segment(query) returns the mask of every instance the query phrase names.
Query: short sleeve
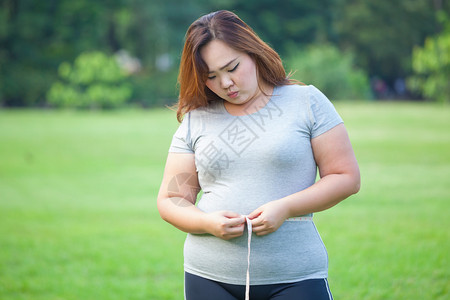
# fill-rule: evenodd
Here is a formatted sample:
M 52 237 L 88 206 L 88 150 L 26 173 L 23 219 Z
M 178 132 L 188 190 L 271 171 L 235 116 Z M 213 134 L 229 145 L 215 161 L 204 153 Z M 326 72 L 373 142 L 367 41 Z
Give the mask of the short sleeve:
M 309 88 L 309 95 L 311 119 L 311 139 L 318 136 L 333 128 L 343 122 L 342 118 L 340 116 L 333 105 L 327 97 L 320 91 L 314 86 L 310 85 Z
M 170 144 L 169 152 L 180 153 L 194 153 L 191 140 L 190 123 L 190 113 L 188 113 L 185 117 L 175 133 L 172 139 L 171 146 Z

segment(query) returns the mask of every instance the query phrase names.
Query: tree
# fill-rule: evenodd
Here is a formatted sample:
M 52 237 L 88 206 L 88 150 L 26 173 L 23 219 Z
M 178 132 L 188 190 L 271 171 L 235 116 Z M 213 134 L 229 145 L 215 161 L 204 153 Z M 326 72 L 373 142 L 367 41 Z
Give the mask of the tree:
M 51 105 L 59 107 L 90 108 L 114 108 L 122 106 L 130 97 L 132 93 L 130 86 L 126 81 L 126 75 L 119 65 L 115 57 L 108 56 L 101 52 L 96 51 L 82 53 L 76 60 L 73 65 L 67 62 L 63 62 L 59 68 L 60 81 L 55 82 L 49 90 L 47 98 Z
M 45 1 L 25 0 L 2 0 L 0 4 L 0 105 L 13 106 L 33 106 L 45 104 L 45 96 L 52 83 L 58 79 L 57 68 L 64 61 L 72 61 L 84 51 L 101 51 L 109 56 L 122 49 L 141 61 L 142 69 L 131 77 L 134 92 L 133 101 L 147 105 L 164 104 L 176 98 L 176 73 L 186 30 L 193 21 L 202 15 L 218 9 L 227 9 L 235 12 L 254 28 L 258 34 L 284 57 L 292 47 L 301 49 L 312 43 L 335 43 L 341 52 L 354 52 L 357 66 L 367 70 L 368 74 L 391 82 L 398 78 L 411 74 L 411 50 L 414 45 L 422 45 L 425 37 L 437 33 L 439 28 L 435 15 L 435 9 L 450 10 L 450 2 L 422 0 L 377 1 L 363 0 L 319 0 L 315 1 L 297 0 L 275 1 L 267 0 L 192 0 L 187 3 L 179 0 L 76 0 L 49 0 Z
M 65 60 L 72 60 L 83 51 L 95 49 L 103 50 L 109 48 L 106 40 L 108 27 L 108 13 L 123 1 L 89 1 L 85 0 L 69 1 L 65 0 L 61 1 L 54 0 L 44 1 L 22 0 L 5 0 L 0 3 L 0 66 L 0 103 L 7 105 L 21 106 L 43 104 L 45 97 L 45 93 L 56 78 L 56 71 L 60 63 Z
M 413 51 L 412 64 L 416 75 L 410 78 L 409 84 L 412 89 L 418 91 L 428 98 L 443 103 L 450 103 L 450 21 L 445 14 L 441 14 L 442 22 L 445 28 L 440 34 L 427 38 L 423 47 L 416 46 Z
M 110 55 L 121 49 L 126 50 L 141 61 L 143 66 L 141 73 L 135 76 L 135 96 L 157 98 L 169 94 L 172 98 L 176 93 L 176 61 L 183 42 L 183 38 L 186 28 L 199 14 L 202 1 L 192 1 L 182 9 L 178 7 L 181 2 L 174 0 L 100 0 L 96 1 L 82 0 L 51 0 L 45 1 L 23 0 L 2 0 L 0 6 L 0 105 L 13 106 L 30 106 L 45 104 L 45 96 L 52 83 L 56 81 L 58 76 L 57 71 L 59 65 L 64 61 L 72 61 L 83 52 L 95 50 Z M 168 57 L 168 67 L 161 71 L 156 62 L 160 57 Z
M 299 47 L 315 42 L 334 41 L 335 35 L 332 26 L 332 12 L 334 0 L 318 0 L 314 1 L 298 0 L 275 1 L 267 0 L 251 0 L 247 1 L 235 1 L 230 6 L 242 19 L 252 27 L 261 38 L 269 44 L 282 55 L 287 54 L 293 45 Z
M 355 67 L 354 62 L 354 56 L 350 53 L 342 53 L 333 45 L 322 44 L 318 45 L 310 45 L 305 50 L 293 51 L 286 61 L 287 68 L 295 73 L 292 77 L 306 84 L 312 84 L 316 86 L 326 94 L 331 100 L 342 99 L 348 100 L 351 99 L 366 99 L 371 98 L 370 86 L 368 78 L 364 71 Z
M 339 39 L 338 43 L 342 49 L 350 49 L 356 54 L 357 64 L 368 70 L 370 76 L 378 76 L 391 83 L 400 77 L 404 77 L 411 74 L 411 51 L 414 45 L 422 44 L 425 37 L 436 32 L 438 25 L 436 17 L 436 8 L 432 1 L 426 0 L 373 1 L 369 0 L 336 0 L 335 7 L 334 23 Z M 445 9 L 449 8 L 447 3 Z

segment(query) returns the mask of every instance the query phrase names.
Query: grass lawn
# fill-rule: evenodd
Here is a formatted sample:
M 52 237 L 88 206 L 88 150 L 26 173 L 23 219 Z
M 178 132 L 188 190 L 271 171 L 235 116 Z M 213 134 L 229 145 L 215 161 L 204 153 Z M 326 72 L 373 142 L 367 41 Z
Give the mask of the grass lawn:
M 156 198 L 171 137 L 177 126 L 173 111 L 160 109 L 147 111 L 85 112 L 18 110 L 0 110 L 0 299 L 31 299 L 35 300 L 70 299 L 183 299 L 182 249 L 185 235 L 161 220 L 156 209 Z M 363 174 L 361 192 L 328 211 L 316 214 L 315 219 L 330 256 L 330 285 L 335 299 L 448 299 L 450 295 L 450 231 L 450 108 L 422 103 L 337 103 L 336 107 L 345 120 Z

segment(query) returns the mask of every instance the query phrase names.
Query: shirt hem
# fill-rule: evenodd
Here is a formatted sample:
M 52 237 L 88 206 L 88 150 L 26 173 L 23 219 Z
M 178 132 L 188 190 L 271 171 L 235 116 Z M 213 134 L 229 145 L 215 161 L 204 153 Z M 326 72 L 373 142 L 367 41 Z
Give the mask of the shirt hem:
M 305 280 L 316 279 L 324 279 L 328 278 L 328 272 L 316 272 L 308 275 L 289 278 L 281 279 L 274 280 L 270 278 L 264 279 L 257 279 L 253 280 L 250 276 L 250 286 L 257 285 L 262 285 L 281 284 L 292 283 L 301 281 Z M 223 278 L 202 272 L 201 272 L 185 267 L 184 270 L 186 272 L 210 280 L 227 284 L 240 285 L 245 285 L 246 281 L 245 277 L 240 280 L 235 278 Z

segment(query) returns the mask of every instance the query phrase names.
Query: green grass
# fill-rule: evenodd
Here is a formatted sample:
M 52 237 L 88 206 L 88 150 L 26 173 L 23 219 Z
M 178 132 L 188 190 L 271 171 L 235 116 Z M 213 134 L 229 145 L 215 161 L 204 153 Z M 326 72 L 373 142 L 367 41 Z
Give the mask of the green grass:
M 0 299 L 183 299 L 182 247 L 185 235 L 162 221 L 156 211 L 156 197 L 171 136 L 177 126 L 173 112 L 167 110 L 100 112 L 73 112 L 0 110 Z M 362 188 L 360 192 L 334 208 L 316 215 L 315 220 L 330 253 L 330 283 L 335 299 L 448 299 L 450 276 L 450 232 L 450 108 L 422 103 L 336 103 L 337 108 L 346 122 L 360 165 L 362 176 Z

